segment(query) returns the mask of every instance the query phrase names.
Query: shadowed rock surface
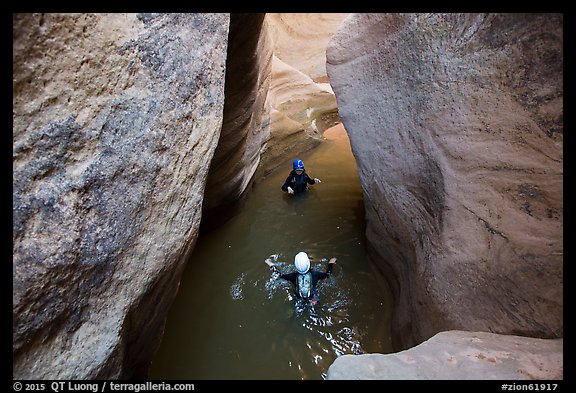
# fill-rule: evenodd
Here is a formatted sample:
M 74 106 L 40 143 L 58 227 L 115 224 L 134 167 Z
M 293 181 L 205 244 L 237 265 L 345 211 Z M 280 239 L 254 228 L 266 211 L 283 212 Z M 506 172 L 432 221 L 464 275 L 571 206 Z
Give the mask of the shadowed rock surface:
M 259 166 L 262 147 L 270 138 L 270 108 L 267 104 L 272 65 L 272 45 L 264 21 L 265 14 L 231 14 L 226 70 L 224 116 L 221 135 L 210 168 L 204 200 L 203 210 L 207 217 L 202 226 L 213 226 L 219 223 L 215 218 L 237 204 Z

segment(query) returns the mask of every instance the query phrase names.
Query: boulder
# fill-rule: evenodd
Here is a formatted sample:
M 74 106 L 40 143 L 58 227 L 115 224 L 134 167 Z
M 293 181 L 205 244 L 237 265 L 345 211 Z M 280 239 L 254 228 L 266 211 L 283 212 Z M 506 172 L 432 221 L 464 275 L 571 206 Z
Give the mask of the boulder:
M 327 380 L 501 380 L 505 381 L 516 380 L 563 380 L 563 358 L 562 353 L 563 339 L 538 339 L 509 335 L 501 335 L 482 332 L 448 331 L 438 333 L 428 340 L 410 349 L 390 354 L 377 354 L 345 355 L 338 357 L 328 369 Z

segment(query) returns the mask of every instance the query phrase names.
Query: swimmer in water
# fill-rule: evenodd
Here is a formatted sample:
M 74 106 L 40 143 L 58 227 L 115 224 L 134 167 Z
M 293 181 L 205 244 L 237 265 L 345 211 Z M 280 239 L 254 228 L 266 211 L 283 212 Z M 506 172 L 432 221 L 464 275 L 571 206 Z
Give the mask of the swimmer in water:
M 317 178 L 311 178 L 306 172 L 304 166 L 303 161 L 299 159 L 295 159 L 293 162 L 293 169 L 288 176 L 281 188 L 283 192 L 288 192 L 288 194 L 296 194 L 304 192 L 308 189 L 308 184 L 312 185 L 316 184 L 321 183 L 321 180 Z
M 312 305 L 316 304 L 319 299 L 315 290 L 318 282 L 322 279 L 329 277 L 336 262 L 337 258 L 331 258 L 329 261 L 325 272 L 321 272 L 316 270 L 310 269 L 310 261 L 308 255 L 304 252 L 299 252 L 295 257 L 295 262 L 296 272 L 281 274 L 278 277 L 291 282 L 294 286 L 294 291 L 297 298 L 300 299 L 309 300 Z M 264 262 L 276 272 L 278 271 L 272 259 L 277 259 L 277 254 L 269 257 Z

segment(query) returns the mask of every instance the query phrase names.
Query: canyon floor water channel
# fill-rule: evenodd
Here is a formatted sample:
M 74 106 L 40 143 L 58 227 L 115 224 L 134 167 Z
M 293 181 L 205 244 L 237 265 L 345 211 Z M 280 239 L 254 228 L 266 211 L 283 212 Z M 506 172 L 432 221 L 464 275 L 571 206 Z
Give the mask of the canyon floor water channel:
M 385 279 L 368 259 L 366 253 L 363 199 L 356 165 L 346 132 L 341 124 L 324 132 L 325 141 L 318 147 L 299 157 L 286 157 L 286 167 L 276 171 L 254 186 L 239 212 L 222 226 L 200 236 L 183 275 L 177 297 L 169 313 L 164 337 L 150 369 L 149 379 L 176 380 L 244 380 L 297 379 L 314 380 L 325 379 L 328 368 L 337 357 L 344 354 L 383 353 L 392 352 L 389 326 L 392 312 L 392 296 Z M 294 271 L 294 255 L 300 251 L 308 252 L 313 269 L 324 270 L 327 263 L 322 258 L 337 258 L 332 275 L 319 283 L 320 302 L 303 306 L 295 300 L 291 283 L 275 277 L 263 260 L 273 254 L 278 254 L 278 267 L 281 273 Z M 293 158 L 302 158 L 310 176 L 320 178 L 322 183 L 311 186 L 307 194 L 290 196 L 279 189 L 290 171 Z

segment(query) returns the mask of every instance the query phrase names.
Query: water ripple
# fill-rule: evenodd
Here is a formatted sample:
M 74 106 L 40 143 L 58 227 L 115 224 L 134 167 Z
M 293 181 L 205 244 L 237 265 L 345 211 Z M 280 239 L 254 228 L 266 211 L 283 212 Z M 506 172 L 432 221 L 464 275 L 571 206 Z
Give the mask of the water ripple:
M 233 300 L 239 300 L 243 299 L 243 294 L 242 287 L 244 283 L 245 279 L 246 273 L 242 273 L 235 281 L 232 285 L 230 289 L 230 294 Z

